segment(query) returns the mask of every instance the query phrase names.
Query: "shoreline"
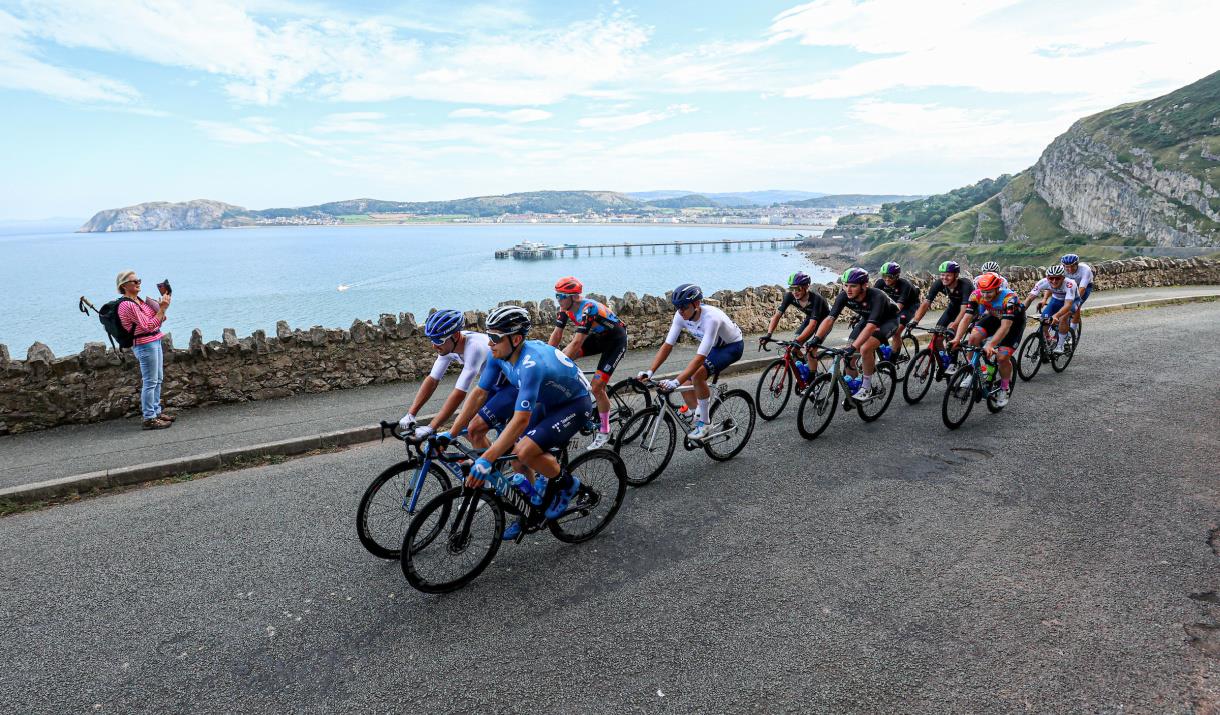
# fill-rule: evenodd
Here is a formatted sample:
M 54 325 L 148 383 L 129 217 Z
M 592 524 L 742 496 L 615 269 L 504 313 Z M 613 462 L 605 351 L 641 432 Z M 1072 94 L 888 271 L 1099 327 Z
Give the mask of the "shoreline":
M 91 234 L 155 233 L 170 231 L 193 231 L 244 230 L 274 228 L 370 228 L 393 227 L 433 227 L 442 226 L 498 228 L 513 227 L 629 227 L 704 228 L 741 229 L 787 231 L 826 231 L 834 226 L 827 226 L 802 224 L 798 225 L 734 224 L 702 223 L 684 223 L 680 224 L 664 223 L 526 223 L 519 222 L 507 223 L 486 223 L 478 222 L 464 223 L 448 221 L 393 223 L 297 224 L 232 226 L 215 229 L 154 229 L 135 231 L 76 231 L 72 233 Z

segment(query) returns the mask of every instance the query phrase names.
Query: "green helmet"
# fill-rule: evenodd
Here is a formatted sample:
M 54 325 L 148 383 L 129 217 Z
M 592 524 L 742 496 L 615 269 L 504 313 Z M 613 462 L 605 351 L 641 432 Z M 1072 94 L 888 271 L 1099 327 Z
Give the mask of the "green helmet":
M 857 267 L 847 269 L 842 275 L 840 280 L 845 284 L 855 284 L 866 285 L 868 282 L 868 273 L 862 269 Z
M 898 277 L 901 272 L 901 266 L 895 262 L 887 262 L 881 266 L 880 272 L 883 276 Z
M 955 261 L 949 260 L 941 263 L 938 269 L 940 273 L 960 273 L 960 265 Z

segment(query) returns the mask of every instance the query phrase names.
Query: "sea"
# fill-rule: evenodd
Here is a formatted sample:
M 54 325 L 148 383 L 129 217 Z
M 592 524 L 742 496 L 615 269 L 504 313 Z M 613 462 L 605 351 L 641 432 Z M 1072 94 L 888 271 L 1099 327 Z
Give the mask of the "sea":
M 78 234 L 76 222 L 0 225 L 0 267 L 11 282 L 0 312 L 0 343 L 7 345 L 13 359 L 24 359 L 28 346 L 39 340 L 59 355 L 78 353 L 86 342 L 107 340 L 96 315 L 78 312 L 82 295 L 98 307 L 117 296 L 113 281 L 119 270 L 133 269 L 142 277 L 145 295 L 157 296 L 155 283 L 169 278 L 174 300 L 164 327 L 179 348 L 186 347 L 192 329 L 201 328 L 205 341 L 220 339 L 223 328 L 234 328 L 240 338 L 259 328 L 274 336 L 276 321 L 285 320 L 294 328 L 349 327 L 355 319 L 376 320 L 381 313 L 413 312 L 420 321 L 433 307 L 486 310 L 504 300 L 541 300 L 553 296 L 553 284 L 560 276 L 575 275 L 591 293 L 622 296 L 625 292 L 662 295 L 684 281 L 699 284 L 705 293 L 781 282 L 793 271 L 804 270 L 821 283 L 833 279 L 833 272 L 814 264 L 797 248 L 684 247 L 681 254 L 637 247 L 629 257 L 621 249 L 540 260 L 495 259 L 494 252 L 525 240 L 556 244 L 658 243 L 789 238 L 798 232 L 792 228 L 774 228 L 553 224 L 480 224 L 302 227 Z M 804 236 L 819 230 L 799 229 Z

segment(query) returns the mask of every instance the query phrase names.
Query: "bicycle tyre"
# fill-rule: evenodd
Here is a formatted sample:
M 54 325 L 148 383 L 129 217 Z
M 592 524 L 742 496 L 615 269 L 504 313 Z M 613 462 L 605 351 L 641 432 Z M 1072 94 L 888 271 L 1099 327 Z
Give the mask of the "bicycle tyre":
M 1075 341 L 1074 334 L 1070 331 L 1065 340 L 1065 349 L 1063 353 L 1056 354 L 1052 349 L 1051 358 L 1051 367 L 1057 373 L 1062 373 L 1069 365 L 1074 355 L 1075 347 Z
M 900 345 L 900 352 L 890 361 L 895 367 L 895 372 L 898 383 L 905 381 L 906 375 L 905 367 L 909 367 L 915 356 L 920 352 L 920 344 L 917 337 L 909 334 L 903 336 Z M 900 365 L 903 369 L 900 372 Z
M 993 414 L 1000 412 L 1005 408 L 996 404 L 994 395 L 988 394 L 985 400 L 988 411 Z M 1016 381 L 1010 379 L 1008 392 L 1010 399 Z M 997 388 L 999 385 L 999 378 L 998 374 L 995 381 Z
M 880 418 L 891 403 L 898 386 L 896 371 L 892 363 L 886 361 L 878 362 L 872 379 L 876 381 L 880 380 L 885 392 L 880 408 L 875 413 L 870 409 L 878 403 L 876 399 L 871 400 L 866 403 L 856 402 L 857 411 L 861 419 L 865 422 L 872 422 Z
M 975 400 L 975 391 L 977 387 L 973 385 L 969 388 L 962 388 L 961 384 L 966 377 L 974 374 L 974 370 L 968 368 L 958 370 L 951 379 L 945 393 L 942 403 L 942 422 L 950 429 L 957 429 L 963 424 L 973 408 Z M 959 407 L 964 404 L 964 408 L 959 417 L 950 415 L 951 403 Z M 963 391 L 966 395 L 965 400 L 961 399 Z
M 634 415 L 621 432 L 615 442 L 614 450 L 626 465 L 626 482 L 633 487 L 640 487 L 649 483 L 662 473 L 672 458 L 676 447 L 677 426 L 669 413 L 662 413 L 659 404 Z M 648 445 L 652 421 L 657 419 L 661 421 L 657 428 L 656 440 Z M 663 456 L 658 460 L 643 459 L 644 455 L 663 454 L 657 449 L 658 444 L 664 447 Z M 624 436 L 629 433 L 635 433 L 635 439 L 625 441 Z
M 548 527 L 555 538 L 566 543 L 580 543 L 593 538 L 608 526 L 621 506 L 625 496 L 627 484 L 627 469 L 621 457 L 610 449 L 599 449 L 582 453 L 568 464 L 568 471 L 581 479 L 582 487 L 568 512 L 549 522 Z M 587 511 L 581 516 L 573 510 L 579 510 L 582 497 L 587 497 L 586 487 L 593 489 L 599 495 L 594 508 L 607 506 L 607 510 L 594 513 Z M 586 530 L 574 530 L 572 526 L 586 526 Z M 600 469 L 590 463 L 594 462 L 602 463 Z
M 831 422 L 838 406 L 838 384 L 830 374 L 822 374 L 815 378 L 805 392 L 798 410 L 797 428 L 800 434 L 804 439 L 812 440 L 819 436 Z M 810 422 L 806 424 L 806 413 L 808 413 Z
M 1035 332 L 1025 337 L 1021 342 L 1016 363 L 1017 373 L 1022 381 L 1030 381 L 1039 372 L 1042 362 L 1043 346 L 1039 334 Z
M 607 394 L 611 402 L 611 432 L 622 432 L 622 427 L 635 414 L 652 406 L 652 392 L 631 378 L 627 378 L 613 384 L 608 390 Z
M 479 576 L 493 560 L 500 546 L 505 526 L 504 509 L 491 490 L 473 490 L 458 486 L 432 499 L 413 519 L 403 540 L 401 564 L 405 578 L 412 587 L 422 592 L 435 594 L 451 592 L 463 587 Z M 463 530 L 461 518 L 469 514 L 469 508 L 474 510 L 470 517 L 484 526 L 488 516 L 491 520 L 491 529 L 485 540 L 480 532 L 480 540 L 488 541 L 487 549 L 469 566 L 451 578 L 437 579 L 428 574 L 432 557 L 444 558 L 463 553 L 474 540 L 468 532 L 464 540 L 460 535 Z M 420 542 L 417 535 L 426 528 L 439 532 L 439 537 Z M 437 523 L 434 527 L 429 523 L 435 518 Z M 452 516 L 454 523 L 449 523 Z
M 755 402 L 759 416 L 768 421 L 776 419 L 783 411 L 793 391 L 793 383 L 796 377 L 788 372 L 786 361 L 782 358 L 778 358 L 768 365 L 761 374 L 755 388 Z
M 924 348 L 918 352 L 913 360 L 908 363 L 903 379 L 903 398 L 909 404 L 918 404 L 926 395 L 935 379 L 937 368 L 938 356 L 934 354 L 930 348 Z
M 385 559 L 399 559 L 404 535 L 412 516 L 405 508 L 411 499 L 416 471 L 422 463 L 414 458 L 399 462 L 382 471 L 365 490 L 358 507 L 356 521 L 358 536 L 362 545 L 373 555 Z M 433 462 L 430 466 L 416 504 L 417 511 L 435 496 L 448 490 L 452 486 L 448 475 L 442 467 Z M 374 505 L 379 496 L 392 497 L 392 501 L 381 510 Z M 381 526 L 381 515 L 396 515 L 398 519 L 385 519 L 391 523 Z M 405 472 L 412 472 L 400 481 L 394 479 Z M 437 488 L 429 490 L 434 481 Z M 387 484 L 393 491 L 387 490 Z
M 745 390 L 736 389 L 728 391 L 710 407 L 710 427 L 717 427 L 717 416 L 729 412 L 733 423 L 733 435 L 742 434 L 741 441 L 735 446 L 727 447 L 732 444 L 731 440 L 707 442 L 703 446 L 705 453 L 714 460 L 725 461 L 733 458 L 742 451 L 752 435 L 755 424 L 756 407 L 751 397 Z M 748 422 L 744 427 L 744 432 L 740 424 L 742 420 L 741 411 L 748 415 Z M 738 407 L 737 403 L 742 403 L 742 407 Z

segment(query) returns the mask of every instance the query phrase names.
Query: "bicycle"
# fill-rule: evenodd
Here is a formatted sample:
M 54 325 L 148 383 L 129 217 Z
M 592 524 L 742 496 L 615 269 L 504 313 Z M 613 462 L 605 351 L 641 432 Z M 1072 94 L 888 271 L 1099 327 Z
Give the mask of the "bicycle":
M 610 386 L 607 393 L 611 403 L 610 420 L 612 433 L 621 432 L 622 426 L 636 414 L 652 405 L 652 392 L 637 383 L 633 378 L 625 378 Z
M 903 331 L 903 336 L 900 343 L 900 349 L 895 353 L 888 341 L 878 347 L 878 355 L 880 359 L 889 362 L 895 366 L 895 371 L 905 363 L 909 365 L 913 359 L 920 351 L 920 344 L 917 337 L 912 334 L 913 326 L 900 326 L 899 330 Z M 906 370 L 898 378 L 899 383 L 904 381 L 906 376 Z
M 797 394 L 802 394 L 814 376 L 828 370 L 830 360 L 821 356 L 811 365 L 805 362 L 805 349 L 802 343 L 794 341 L 767 339 L 760 341 L 759 350 L 770 352 L 769 343 L 777 343 L 785 349 L 783 355 L 772 362 L 764 369 L 755 388 L 754 398 L 759 416 L 768 421 L 775 419 L 782 413 L 794 389 Z
M 1053 320 L 1048 317 L 1036 317 L 1030 316 L 1030 320 L 1035 320 L 1039 323 L 1038 328 L 1022 340 L 1017 357 L 1017 372 L 1022 381 L 1029 381 L 1036 375 L 1043 363 L 1049 363 L 1055 372 L 1063 372 L 1071 361 L 1075 350 L 1078 334 L 1075 330 L 1070 330 L 1065 339 L 1063 353 L 1056 353 L 1054 347 L 1057 342 L 1056 334 L 1051 334 Z
M 357 533 L 361 543 L 372 555 L 385 559 L 398 559 L 403 536 L 408 523 L 416 513 L 418 506 L 452 487 L 450 475 L 459 480 L 463 478 L 461 471 L 454 463 L 435 460 L 430 451 L 423 448 L 423 442 L 399 431 L 397 422 L 381 421 L 382 441 L 388 434 L 404 443 L 408 457 L 384 470 L 367 487 L 359 503 L 356 519 Z
M 580 478 L 581 484 L 568 509 L 554 519 L 545 518 L 545 499 L 536 504 L 512 484 L 502 468 L 516 459 L 516 454 L 505 455 L 495 460 L 492 472 L 479 488 L 467 487 L 464 482 L 431 499 L 411 522 L 403 539 L 401 565 L 405 578 L 412 587 L 424 593 L 448 593 L 463 587 L 479 576 L 494 559 L 502 542 L 506 515 L 524 518 L 523 528 L 513 542 L 519 543 L 528 535 L 547 528 L 555 538 L 566 543 L 580 543 L 593 538 L 609 525 L 619 510 L 626 493 L 626 469 L 621 458 L 609 449 L 584 451 L 569 462 L 566 447 L 550 451 L 557 455 L 564 469 Z M 444 453 L 437 449 L 437 460 L 458 464 L 465 477 L 469 475 L 471 466 L 480 453 L 453 442 Z M 429 445 L 433 450 L 438 446 L 435 437 L 429 437 Z
M 920 328 L 932 336 L 928 346 L 918 351 L 905 370 L 903 378 L 903 398 L 909 404 L 917 404 L 925 397 L 933 382 L 946 379 L 949 374 L 949 368 L 954 365 L 960 365 L 960 353 L 950 354 L 944 350 L 945 343 L 954 336 L 955 331 L 940 327 Z
M 866 422 L 875 421 L 884 413 L 892 400 L 897 384 L 896 371 L 893 365 L 886 361 L 878 361 L 871 385 L 872 389 L 868 399 L 856 400 L 853 396 L 853 388 L 846 378 L 843 367 L 844 358 L 855 354 L 855 349 L 822 347 L 821 351 L 834 356 L 830 372 L 816 376 L 805 392 L 798 410 L 797 424 L 799 433 L 806 439 L 813 439 L 820 435 L 830 423 L 838 405 L 838 392 L 841 385 L 845 393 L 843 404 L 845 411 L 855 407 L 861 419 Z
M 990 413 L 999 413 L 1003 408 L 994 401 L 1001 390 L 999 379 L 999 369 L 995 361 L 984 357 L 980 361 L 979 356 L 985 352 L 983 347 L 964 345 L 959 349 L 968 356 L 965 365 L 956 372 L 950 381 L 942 402 L 942 420 L 949 429 L 956 429 L 962 425 L 976 402 L 985 400 Z M 1016 383 L 1010 379 L 1008 392 L 1010 396 Z M 968 377 L 971 381 L 970 385 L 962 386 Z
M 673 394 L 695 389 L 689 384 L 671 392 L 659 392 L 658 403 L 636 414 L 627 424 L 616 440 L 615 451 L 629 464 L 627 482 L 635 488 L 652 482 L 668 466 L 676 447 L 676 435 L 680 425 L 684 435 L 683 446 L 688 452 L 702 448 L 708 456 L 717 461 L 727 461 L 741 452 L 751 437 L 755 424 L 756 409 L 753 400 L 745 390 L 728 388 L 717 383 L 717 375 L 713 377 L 708 436 L 696 441 L 688 438 L 694 427 L 688 417 L 680 413 L 672 398 Z M 636 380 L 643 386 L 655 389 L 659 386 L 650 380 L 646 382 Z

